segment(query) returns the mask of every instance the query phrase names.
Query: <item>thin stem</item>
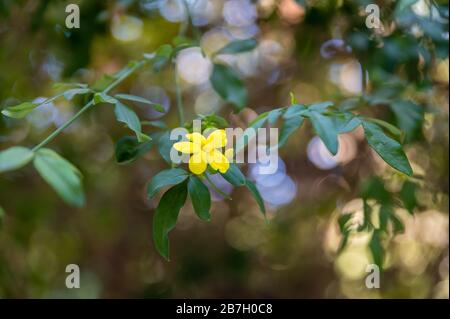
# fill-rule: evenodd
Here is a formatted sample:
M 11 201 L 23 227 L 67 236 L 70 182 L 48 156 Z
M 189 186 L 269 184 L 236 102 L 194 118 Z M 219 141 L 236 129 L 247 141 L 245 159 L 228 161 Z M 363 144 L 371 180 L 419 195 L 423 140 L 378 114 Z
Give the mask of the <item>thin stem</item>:
M 68 127 L 76 120 L 85 112 L 93 106 L 95 106 L 93 97 L 89 102 L 82 107 L 76 114 L 61 126 L 59 127 L 40 143 L 31 150 L 34 152 L 38 150 L 47 144 L 51 141 L 65 129 Z M 135 65 L 127 72 L 118 78 L 102 91 L 99 93 L 107 93 L 118 85 L 130 75 L 138 69 L 144 65 L 145 65 L 146 61 L 140 61 Z
M 180 126 L 183 126 L 185 122 L 185 119 L 183 105 L 181 87 L 179 81 L 178 74 L 176 68 L 176 64 L 174 64 L 174 77 L 176 93 L 176 100 Z
M 216 186 L 211 180 L 207 174 L 204 175 L 205 178 L 214 190 L 215 191 L 223 197 L 229 200 L 233 200 L 232 199 L 229 195 L 225 193 Z
M 82 108 L 71 118 L 61 126 L 59 127 L 40 143 L 33 148 L 32 151 L 34 152 L 41 148 L 47 144 L 52 140 L 60 133 L 69 126 L 77 119 L 86 111 L 92 106 L 94 105 L 93 100 L 91 100 Z

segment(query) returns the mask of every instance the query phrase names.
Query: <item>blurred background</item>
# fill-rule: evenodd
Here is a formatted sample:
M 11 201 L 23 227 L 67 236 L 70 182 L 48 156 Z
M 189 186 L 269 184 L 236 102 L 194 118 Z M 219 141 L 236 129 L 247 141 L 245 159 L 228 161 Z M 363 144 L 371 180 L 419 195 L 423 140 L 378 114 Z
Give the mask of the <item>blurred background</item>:
M 290 91 L 301 104 L 330 100 L 343 108 L 383 119 L 403 129 L 406 152 L 414 170 L 414 191 L 407 208 L 395 208 L 404 225 L 404 232 L 382 241 L 387 254 L 380 289 L 365 288 L 366 265 L 373 262 L 368 247 L 369 233 L 352 234 L 346 249 L 337 254 L 341 236 L 337 220 L 344 213 L 363 214 L 363 185 L 380 183 L 392 197 L 402 194 L 404 179 L 369 149 L 360 129 L 340 136 L 340 151 L 333 157 L 306 123 L 280 151 L 279 171 L 270 176 L 258 175 L 258 163 L 243 168 L 256 183 L 269 209 L 267 226 L 251 196 L 216 177 L 215 183 L 234 197 L 230 202 L 215 194 L 210 223 L 199 221 L 189 202 L 182 209 L 177 227 L 171 233 L 171 262 L 163 261 L 152 244 L 152 217 L 159 198 L 147 201 L 145 189 L 148 180 L 167 165 L 154 149 L 133 164 L 117 165 L 114 145 L 128 131 L 115 121 L 112 109 L 106 105 L 89 111 L 49 145 L 83 171 L 87 204 L 78 210 L 65 204 L 31 167 L 0 175 L 0 298 L 104 297 L 177 298 L 449 298 L 448 216 L 449 78 L 448 39 L 448 5 L 447 1 L 245 0 L 118 0 L 100 1 L 0 0 L 0 109 L 24 101 L 53 96 L 52 83 L 62 81 L 92 83 L 103 74 L 118 71 L 132 59 L 136 59 L 183 34 L 201 45 L 181 50 L 176 60 L 187 120 L 191 120 L 198 114 L 219 113 L 234 126 L 245 127 L 259 113 L 290 104 Z M 38 108 L 21 121 L 0 116 L 0 150 L 15 145 L 34 146 L 74 114 L 83 102 L 58 100 Z M 234 39 L 257 38 L 258 44 L 254 50 L 237 55 L 222 55 L 221 61 L 233 67 L 245 83 L 249 93 L 248 107 L 238 115 L 215 93 L 208 81 L 212 69 L 211 54 Z M 164 120 L 170 128 L 178 124 L 172 66 L 156 74 L 146 69 L 127 80 L 118 91 L 142 96 L 162 104 L 166 111 L 163 115 L 138 103 L 133 106 L 143 120 Z M 68 3 L 80 4 L 81 29 L 67 29 L 65 8 Z M 79 264 L 81 271 L 81 289 L 65 288 L 67 264 Z M 365 6 L 374 2 L 380 7 L 380 28 L 367 28 Z

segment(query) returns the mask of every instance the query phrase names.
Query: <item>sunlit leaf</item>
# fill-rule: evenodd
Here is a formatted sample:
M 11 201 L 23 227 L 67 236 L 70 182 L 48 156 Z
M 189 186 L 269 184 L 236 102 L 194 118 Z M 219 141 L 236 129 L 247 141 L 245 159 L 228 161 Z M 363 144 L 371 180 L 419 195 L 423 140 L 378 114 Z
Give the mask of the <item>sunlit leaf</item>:
M 57 82 L 52 85 L 53 90 L 54 89 L 57 90 L 71 88 L 87 88 L 87 84 L 79 83 L 71 83 Z
M 171 58 L 173 51 L 173 49 L 171 45 L 166 44 L 161 46 L 157 49 L 157 50 L 154 56 L 152 59 L 153 64 L 152 67 L 155 72 L 158 72 L 167 65 Z
M 75 88 L 73 89 L 72 89 L 65 91 L 63 95 L 65 99 L 70 101 L 71 100 L 77 95 L 82 95 L 93 92 L 88 88 Z
M 94 104 L 105 103 L 111 104 L 115 104 L 118 103 L 118 100 L 104 93 L 96 93 L 94 96 Z
M 19 119 L 24 117 L 27 115 L 40 105 L 39 103 L 25 102 L 18 105 L 12 106 L 10 106 L 6 108 L 1 111 L 2 114 L 8 117 L 15 118 Z
M 75 206 L 82 206 L 85 201 L 81 179 L 81 174 L 72 164 L 50 149 L 41 149 L 37 151 L 33 162 L 36 169 L 44 180 L 68 203 Z
M 16 146 L 5 150 L 0 151 L 0 173 L 17 169 L 23 167 L 33 159 L 34 153 L 29 149 L 24 147 Z

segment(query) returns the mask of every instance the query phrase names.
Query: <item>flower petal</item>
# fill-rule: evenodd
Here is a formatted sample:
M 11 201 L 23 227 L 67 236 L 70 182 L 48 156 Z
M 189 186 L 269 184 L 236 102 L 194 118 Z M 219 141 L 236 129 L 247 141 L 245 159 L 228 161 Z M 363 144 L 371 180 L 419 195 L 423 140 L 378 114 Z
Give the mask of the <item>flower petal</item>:
M 207 167 L 206 155 L 205 153 L 201 151 L 192 155 L 189 161 L 189 168 L 192 173 L 199 175 L 205 172 L 205 171 Z
M 224 173 L 229 169 L 230 165 L 229 160 L 219 151 L 215 149 L 208 153 L 207 154 L 207 160 L 210 165 L 213 169 L 217 170 L 222 173 Z
M 199 144 L 204 145 L 206 142 L 206 138 L 201 134 L 197 132 L 193 132 L 193 133 L 186 134 L 186 137 L 192 142 L 196 144 Z
M 173 145 L 173 147 L 178 151 L 187 154 L 197 153 L 201 151 L 201 146 L 197 144 L 191 143 L 193 142 L 181 141 L 183 142 L 178 142 Z
M 226 135 L 225 130 L 214 130 L 208 137 L 205 144 L 204 149 L 207 153 L 215 149 L 224 147 L 227 143 L 227 139 Z

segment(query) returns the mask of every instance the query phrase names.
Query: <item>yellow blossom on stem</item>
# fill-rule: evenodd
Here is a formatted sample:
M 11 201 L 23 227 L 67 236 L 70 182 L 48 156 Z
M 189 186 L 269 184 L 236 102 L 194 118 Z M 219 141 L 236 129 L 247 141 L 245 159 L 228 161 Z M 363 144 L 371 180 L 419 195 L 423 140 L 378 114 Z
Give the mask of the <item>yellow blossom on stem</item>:
M 173 146 L 179 152 L 191 155 L 189 162 L 189 170 L 193 173 L 197 175 L 203 174 L 206 170 L 209 163 L 211 168 L 220 172 L 220 173 L 224 173 L 230 168 L 230 161 L 233 155 L 233 149 L 227 149 L 224 155 L 221 149 L 226 146 L 227 140 L 225 130 L 214 130 L 207 138 L 199 133 L 193 133 L 185 135 L 189 141 L 176 142 Z

